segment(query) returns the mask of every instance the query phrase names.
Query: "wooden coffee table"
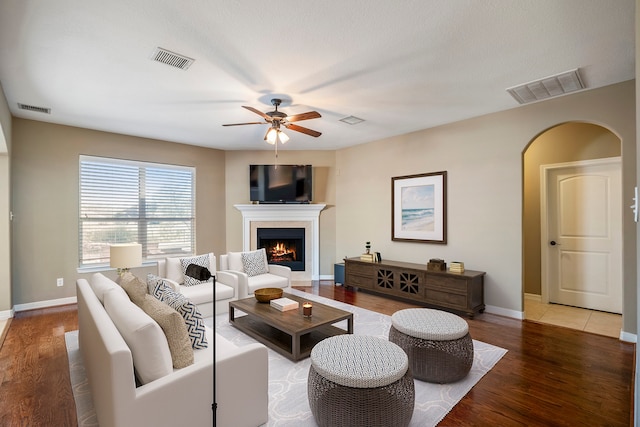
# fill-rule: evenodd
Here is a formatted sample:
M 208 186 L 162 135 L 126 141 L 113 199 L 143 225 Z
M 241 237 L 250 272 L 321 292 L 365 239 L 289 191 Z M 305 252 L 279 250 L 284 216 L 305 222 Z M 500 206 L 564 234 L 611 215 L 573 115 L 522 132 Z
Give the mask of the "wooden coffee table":
M 312 317 L 304 317 L 302 313 L 302 303 L 309 300 L 285 293 L 282 296 L 299 302 L 298 309 L 281 312 L 267 303 L 260 303 L 253 297 L 235 301 L 229 302 L 229 322 L 238 329 L 295 362 L 309 356 L 314 345 L 326 338 L 341 334 L 353 334 L 353 315 L 354 314 L 313 301 Z M 332 324 L 347 319 L 347 330 L 343 329 Z M 237 317 L 235 309 L 247 314 Z

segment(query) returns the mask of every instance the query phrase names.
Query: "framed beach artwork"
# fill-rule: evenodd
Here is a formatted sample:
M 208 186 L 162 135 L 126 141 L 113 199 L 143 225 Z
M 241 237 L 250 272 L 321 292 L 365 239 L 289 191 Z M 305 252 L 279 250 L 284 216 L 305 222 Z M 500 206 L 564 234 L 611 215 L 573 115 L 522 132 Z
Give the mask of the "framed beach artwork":
M 396 177 L 392 177 L 392 241 L 408 241 L 446 244 L 446 185 L 447 171 L 436 172 Z

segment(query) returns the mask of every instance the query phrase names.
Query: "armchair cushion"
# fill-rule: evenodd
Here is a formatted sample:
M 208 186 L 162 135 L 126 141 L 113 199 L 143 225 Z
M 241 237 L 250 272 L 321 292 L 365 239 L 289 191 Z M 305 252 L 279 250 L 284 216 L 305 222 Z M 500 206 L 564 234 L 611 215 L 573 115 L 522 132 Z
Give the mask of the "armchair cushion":
M 244 268 L 242 262 L 242 258 L 241 256 L 242 252 L 229 252 L 227 255 L 228 265 L 228 269 L 231 270 L 244 272 Z
M 259 250 L 241 253 L 241 258 L 243 267 L 243 271 L 250 277 L 256 276 L 261 274 L 265 274 L 269 272 L 267 262 L 266 253 L 264 248 Z

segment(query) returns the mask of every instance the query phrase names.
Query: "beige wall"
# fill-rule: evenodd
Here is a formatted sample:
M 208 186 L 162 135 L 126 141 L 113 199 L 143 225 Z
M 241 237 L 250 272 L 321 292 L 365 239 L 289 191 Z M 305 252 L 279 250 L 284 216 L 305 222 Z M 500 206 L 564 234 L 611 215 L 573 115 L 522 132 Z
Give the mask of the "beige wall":
M 0 87 L 0 319 L 11 317 L 12 302 L 11 297 L 11 224 L 10 220 L 11 202 L 10 158 L 12 131 L 11 115 L 1 84 Z
M 640 104 L 640 88 L 636 85 L 635 92 L 636 109 L 635 112 L 636 124 L 636 164 L 635 168 L 636 174 L 636 178 L 633 185 L 640 188 L 640 150 L 637 150 L 638 143 L 640 142 L 640 108 L 636 107 Z M 640 380 L 637 373 L 640 372 L 640 353 L 637 349 L 636 343 L 636 353 L 634 396 L 634 426 L 640 426 Z M 636 0 L 635 4 L 636 6 L 635 27 L 636 31 L 635 48 L 636 77 L 636 81 L 640 81 L 640 67 L 637 65 L 640 64 L 640 0 Z M 636 298 L 637 307 L 640 307 L 640 229 L 636 222 L 635 226 L 636 244 L 635 263 L 637 276 L 636 277 L 636 289 L 637 293 Z M 636 323 L 637 328 L 636 331 L 640 331 L 640 316 L 638 316 Z
M 217 150 L 58 125 L 14 118 L 13 126 L 12 176 L 14 217 L 13 226 L 13 305 L 53 300 L 75 296 L 75 279 L 82 276 L 78 272 L 78 182 L 79 154 L 192 166 L 196 168 L 196 247 L 198 253 L 212 252 L 223 253 L 226 247 L 224 198 L 225 190 L 224 152 Z M 138 275 L 157 271 L 154 267 L 134 270 Z M 60 277 L 64 278 L 64 287 L 57 287 L 55 280 Z
M 540 166 L 545 165 L 611 157 L 617 157 L 621 155 L 621 140 L 609 130 L 597 125 L 573 122 L 560 125 L 545 132 L 533 141 L 524 154 L 524 194 L 523 217 L 523 250 L 524 260 L 523 271 L 524 289 L 525 293 L 541 295 L 541 230 L 540 199 Z
M 545 131 L 565 122 L 580 121 L 598 124 L 614 132 L 621 139 L 623 163 L 623 198 L 626 202 L 635 182 L 635 89 L 634 80 L 607 87 L 575 94 L 498 113 L 337 151 L 280 151 L 278 163 L 312 164 L 314 168 L 314 202 L 328 204 L 320 216 L 321 240 L 321 277 L 333 275 L 333 265 L 344 257 L 361 254 L 366 240 L 387 259 L 400 259 L 422 263 L 432 257 L 464 261 L 468 269 L 487 271 L 485 297 L 489 311 L 512 316 L 522 313 L 523 271 L 523 153 L 531 142 Z M 232 205 L 248 202 L 248 164 L 274 163 L 274 151 L 221 151 L 18 119 L 14 119 L 12 165 L 14 220 L 13 303 L 17 304 L 61 298 L 76 295 L 71 285 L 77 275 L 77 172 L 78 154 L 114 156 L 139 160 L 180 163 L 197 167 L 198 253 L 212 250 L 218 254 L 242 247 L 242 216 Z M 391 241 L 391 176 L 448 170 L 448 244 L 442 245 Z M 636 255 L 635 226 L 629 209 L 624 209 L 624 331 L 636 333 Z M 55 288 L 55 277 L 65 277 L 65 288 Z
M 623 165 L 623 198 L 626 204 L 635 182 L 635 91 L 634 80 L 566 96 L 497 113 L 337 151 L 336 164 L 336 254 L 354 256 L 362 252 L 365 241 L 372 241 L 372 250 L 381 252 L 383 258 L 425 263 L 431 257 L 463 261 L 468 269 L 486 271 L 485 301 L 490 311 L 514 316 L 523 311 L 523 222 L 522 215 L 523 193 L 523 153 L 530 142 L 543 132 L 559 124 L 574 121 L 583 121 L 599 124 L 615 132 L 622 141 Z M 391 177 L 444 170 L 448 171 L 448 241 L 447 245 L 401 242 L 392 242 L 391 237 Z M 624 208 L 624 330 L 634 334 L 636 329 L 636 255 L 635 228 L 629 208 Z
M 329 278 L 333 276 L 333 266 L 336 261 L 336 239 L 335 228 L 336 209 L 335 194 L 336 190 L 335 173 L 335 151 L 285 151 L 279 150 L 277 164 L 311 164 L 313 168 L 313 203 L 323 203 L 327 205 L 320 213 L 320 277 Z M 226 204 L 227 250 L 232 251 L 242 250 L 243 240 L 242 232 L 243 226 L 241 212 L 234 208 L 234 204 L 244 204 L 249 203 L 249 164 L 276 164 L 274 151 L 266 150 L 264 151 L 227 151 L 225 164 L 227 185 Z M 297 143 L 293 140 L 287 145 Z

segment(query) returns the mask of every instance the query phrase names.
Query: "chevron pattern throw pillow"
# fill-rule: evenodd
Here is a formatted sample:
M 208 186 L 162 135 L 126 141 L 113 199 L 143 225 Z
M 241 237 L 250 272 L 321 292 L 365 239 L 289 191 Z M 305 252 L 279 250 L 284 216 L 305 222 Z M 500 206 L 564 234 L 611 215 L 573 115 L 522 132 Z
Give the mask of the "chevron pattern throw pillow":
M 162 286 L 168 287 L 168 288 L 172 289 L 171 286 L 166 283 L 164 279 L 151 273 L 147 273 L 147 281 L 148 293 L 153 296 L 159 300 L 161 300 L 162 289 L 163 290 Z
M 182 294 L 174 291 L 170 286 L 162 282 L 156 282 L 155 288 L 149 293 L 177 311 L 183 317 L 191 343 L 192 349 L 203 349 L 208 348 L 208 342 L 206 338 L 206 331 L 201 313 L 198 311 L 197 306 Z

